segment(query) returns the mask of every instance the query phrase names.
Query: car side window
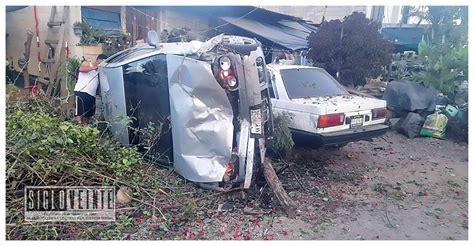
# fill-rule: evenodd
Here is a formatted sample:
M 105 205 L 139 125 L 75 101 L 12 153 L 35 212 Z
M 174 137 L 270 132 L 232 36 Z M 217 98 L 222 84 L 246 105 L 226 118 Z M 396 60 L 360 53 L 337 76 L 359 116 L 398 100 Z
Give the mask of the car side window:
M 267 77 L 271 79 L 270 80 L 268 86 L 269 90 L 270 98 L 277 98 L 275 91 L 274 84 L 275 86 L 275 75 L 270 71 L 268 71 L 268 73 Z

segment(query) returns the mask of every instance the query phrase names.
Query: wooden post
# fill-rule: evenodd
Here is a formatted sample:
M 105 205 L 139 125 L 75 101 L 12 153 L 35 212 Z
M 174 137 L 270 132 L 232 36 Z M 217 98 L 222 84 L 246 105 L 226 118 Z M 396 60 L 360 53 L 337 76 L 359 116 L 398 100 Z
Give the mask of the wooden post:
M 29 89 L 30 85 L 29 77 L 28 66 L 30 58 L 31 43 L 32 43 L 33 34 L 31 31 L 27 31 L 27 39 L 24 44 L 25 48 L 25 52 L 24 54 L 27 64 L 23 69 L 24 87 Z
M 135 18 L 137 18 L 134 12 L 133 16 L 132 25 L 132 46 L 135 46 L 136 44 L 136 40 L 138 36 L 137 19 Z
M 120 9 L 120 13 L 121 29 L 123 33 L 126 33 L 127 32 L 126 25 L 126 8 L 125 6 L 121 6 Z
M 263 170 L 265 178 L 282 206 L 285 210 L 289 217 L 295 217 L 296 215 L 297 206 L 295 202 L 290 198 L 284 189 L 273 167 L 271 160 L 265 157 L 263 164 Z

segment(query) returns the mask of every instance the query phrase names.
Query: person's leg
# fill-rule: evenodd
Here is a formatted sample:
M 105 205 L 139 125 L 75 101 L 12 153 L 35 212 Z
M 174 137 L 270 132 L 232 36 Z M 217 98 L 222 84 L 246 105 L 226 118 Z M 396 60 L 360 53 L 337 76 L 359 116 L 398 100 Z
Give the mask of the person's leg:
M 84 105 L 83 100 L 81 97 L 80 93 L 76 92 L 75 93 L 75 115 L 75 122 L 82 124 L 82 120 L 84 112 Z
M 95 106 L 96 108 L 95 101 L 95 97 L 88 94 L 87 93 L 83 93 L 84 107 L 84 112 L 81 119 L 81 123 L 84 127 L 85 126 L 89 125 L 91 117 L 94 116 L 95 112 Z

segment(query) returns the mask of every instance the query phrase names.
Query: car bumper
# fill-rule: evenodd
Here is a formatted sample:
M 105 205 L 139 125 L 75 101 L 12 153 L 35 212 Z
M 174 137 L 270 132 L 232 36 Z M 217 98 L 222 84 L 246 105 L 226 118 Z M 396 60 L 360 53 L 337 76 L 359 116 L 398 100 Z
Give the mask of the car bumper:
M 363 140 L 369 140 L 376 137 L 383 135 L 389 130 L 389 126 L 382 124 L 378 124 L 376 125 L 366 126 L 359 128 L 355 129 L 351 129 L 326 133 L 313 133 L 299 130 L 295 129 L 292 129 L 292 133 L 294 141 L 299 144 L 303 144 L 310 145 L 317 147 L 325 147 L 343 145 L 347 143 L 352 142 Z

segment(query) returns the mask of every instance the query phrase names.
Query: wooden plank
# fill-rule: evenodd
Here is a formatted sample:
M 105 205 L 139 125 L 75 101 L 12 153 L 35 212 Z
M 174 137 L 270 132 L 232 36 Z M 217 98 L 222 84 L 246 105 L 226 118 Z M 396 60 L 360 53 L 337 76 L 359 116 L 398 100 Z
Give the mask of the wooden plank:
M 282 186 L 281 182 L 276 174 L 271 161 L 269 158 L 265 158 L 263 165 L 263 170 L 265 178 L 268 183 L 282 206 L 285 210 L 289 217 L 295 217 L 297 210 L 297 206 L 295 202 L 290 198 Z
M 29 62 L 30 58 L 31 45 L 33 36 L 33 34 L 31 31 L 27 31 L 27 39 L 24 44 L 25 48 L 25 53 L 24 53 L 26 61 Z M 24 88 L 29 88 L 30 85 L 30 81 L 28 69 L 28 65 L 27 64 L 23 70 L 24 86 Z
M 43 42 L 47 45 L 57 45 L 58 44 L 58 40 L 46 40 Z
M 51 21 L 47 23 L 48 27 L 53 27 L 60 26 L 65 23 L 61 21 Z
M 50 81 L 46 79 L 42 78 L 39 78 L 39 77 L 35 80 L 38 82 L 43 84 L 48 85 Z
M 63 25 L 69 17 L 69 6 L 64 6 L 62 13 L 62 21 L 52 21 L 58 23 L 63 23 L 59 25 L 60 28 L 58 32 L 59 36 L 57 40 L 57 44 L 55 48 L 54 59 L 47 60 L 50 62 L 52 68 L 50 73 L 49 78 L 50 83 L 47 90 L 47 94 L 50 95 L 55 91 L 55 87 L 60 86 L 57 82 L 58 78 L 57 77 L 59 68 L 64 60 L 65 55 L 65 51 L 63 51 L 65 31 L 65 25 Z M 51 36 L 51 30 L 49 30 L 48 36 Z M 63 92 L 61 89 L 61 97 L 63 96 Z M 51 19 L 55 19 L 54 15 Z M 51 37 L 49 40 L 53 40 Z M 65 91 L 64 94 L 68 94 Z M 61 86 L 61 88 L 64 87 L 66 86 Z

